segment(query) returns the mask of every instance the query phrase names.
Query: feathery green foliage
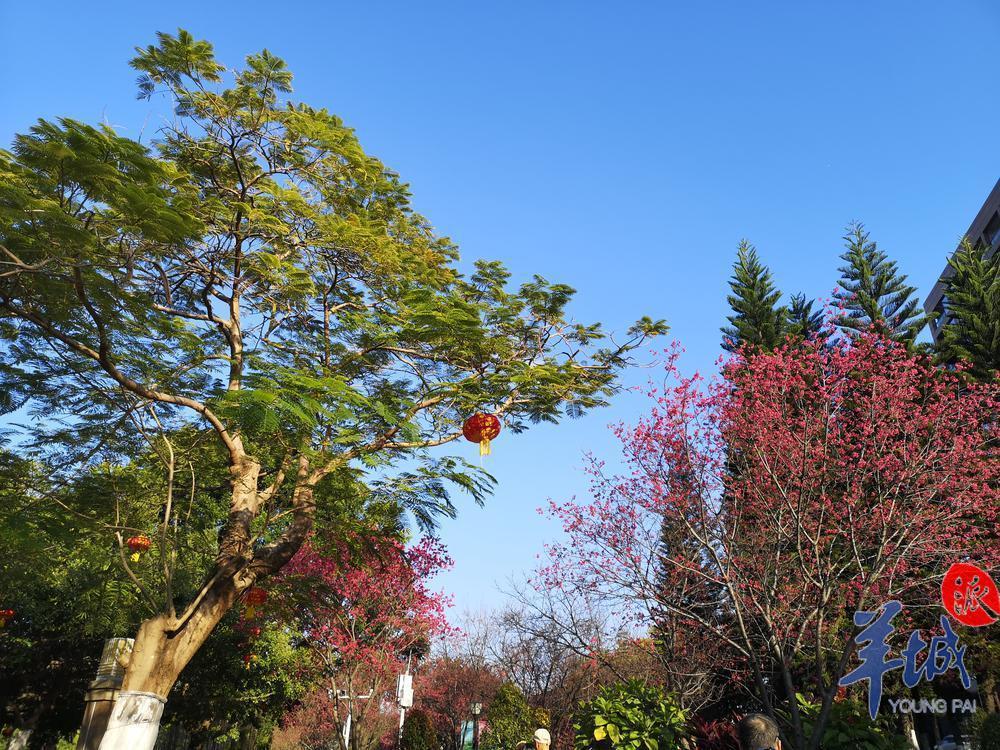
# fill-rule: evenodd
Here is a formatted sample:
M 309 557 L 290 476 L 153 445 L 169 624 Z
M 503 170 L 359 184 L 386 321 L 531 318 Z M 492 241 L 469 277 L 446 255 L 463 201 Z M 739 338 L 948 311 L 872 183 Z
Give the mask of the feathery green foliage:
M 1000 253 L 988 257 L 986 248 L 975 248 L 966 240 L 948 262 L 952 274 L 948 281 L 946 293 L 947 305 L 947 317 L 940 331 L 937 349 L 940 360 L 947 363 L 965 362 L 969 365 L 968 376 L 978 380 L 994 379 L 1000 369 Z
M 862 223 L 856 222 L 850 225 L 844 239 L 847 249 L 840 257 L 846 264 L 839 269 L 841 276 L 833 298 L 845 309 L 836 321 L 839 326 L 850 333 L 872 328 L 908 345 L 912 345 L 915 338 L 928 320 L 914 295 L 916 288 L 906 284 L 906 276 L 899 273 L 895 262 L 890 260 L 869 237 Z
M 770 270 L 762 264 L 753 245 L 743 239 L 739 246 L 732 277 L 729 283 L 732 292 L 726 297 L 733 313 L 728 317 L 731 326 L 723 328 L 723 348 L 731 352 L 739 350 L 743 346 L 761 350 L 771 350 L 783 342 L 785 331 L 786 309 L 777 305 L 782 293 L 774 285 Z

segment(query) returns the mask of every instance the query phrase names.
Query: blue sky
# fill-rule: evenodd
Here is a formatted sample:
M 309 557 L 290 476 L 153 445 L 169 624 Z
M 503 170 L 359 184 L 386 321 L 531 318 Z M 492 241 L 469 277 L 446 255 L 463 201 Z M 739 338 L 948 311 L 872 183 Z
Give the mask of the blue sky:
M 996 41 L 1000 36 L 1000 6 L 986 0 L 959 2 L 616 3 L 574 2 L 210 2 L 158 3 L 5 3 L 0 6 L 0 146 L 41 117 L 66 116 L 113 123 L 123 134 L 150 137 L 158 124 L 150 106 L 134 99 L 134 73 L 126 66 L 135 45 L 151 43 L 156 31 L 183 28 L 212 41 L 222 62 L 235 67 L 247 53 L 266 47 L 286 59 L 295 76 L 295 97 L 338 113 L 357 130 L 363 144 L 411 183 L 417 208 L 463 248 L 464 259 L 500 258 L 520 280 L 534 272 L 578 288 L 575 316 L 621 330 L 643 313 L 666 318 L 687 350 L 686 366 L 710 372 L 717 355 L 730 267 L 740 238 L 753 240 L 784 291 L 825 297 L 834 287 L 844 225 L 859 218 L 924 296 L 998 177 Z M 503 599 L 493 584 L 533 565 L 535 553 L 558 531 L 534 513 L 547 498 L 564 499 L 584 492 L 583 451 L 614 457 L 608 422 L 636 419 L 647 406 L 641 396 L 625 393 L 613 405 L 582 420 L 497 440 L 487 466 L 500 480 L 499 492 L 485 510 L 463 502 L 460 518 L 441 530 L 458 564 L 441 582 L 456 594 L 458 609 L 495 605 Z M 651 371 L 631 372 L 629 383 L 644 383 Z

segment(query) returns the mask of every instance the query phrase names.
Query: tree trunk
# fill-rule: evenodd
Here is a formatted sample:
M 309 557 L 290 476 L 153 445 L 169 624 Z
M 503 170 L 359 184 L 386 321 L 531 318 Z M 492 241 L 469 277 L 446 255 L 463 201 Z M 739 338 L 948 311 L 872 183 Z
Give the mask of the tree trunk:
M 222 574 L 209 588 L 189 618 L 181 622 L 162 614 L 145 621 L 139 629 L 122 688 L 114 707 L 99 750 L 152 750 L 158 734 L 160 720 L 168 694 L 184 668 L 199 649 L 231 606 L 238 592 L 234 574 Z
M 293 522 L 280 538 L 256 552 L 252 549 L 250 527 L 259 507 L 258 481 L 260 466 L 255 460 L 245 457 L 231 468 L 233 493 L 228 520 L 221 533 L 216 569 L 191 606 L 182 615 L 160 614 L 143 622 L 138 632 L 124 681 L 99 750 L 153 750 L 167 696 L 184 668 L 198 651 L 240 594 L 259 578 L 276 572 L 297 552 L 312 526 L 312 484 L 299 484 L 293 495 Z M 308 462 L 300 459 L 299 479 L 308 472 Z

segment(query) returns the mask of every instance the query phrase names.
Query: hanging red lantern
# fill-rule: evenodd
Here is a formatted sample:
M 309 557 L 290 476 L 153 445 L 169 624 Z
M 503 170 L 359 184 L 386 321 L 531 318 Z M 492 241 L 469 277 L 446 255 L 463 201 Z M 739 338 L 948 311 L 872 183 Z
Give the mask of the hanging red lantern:
M 141 553 L 147 551 L 151 546 L 151 540 L 146 536 L 141 534 L 129 538 L 126 543 L 132 553 L 130 558 L 133 562 L 137 562 L 140 558 Z
M 476 413 L 467 419 L 463 425 L 463 435 L 470 442 L 480 443 L 480 456 L 490 455 L 490 441 L 494 439 L 501 433 L 501 423 L 498 417 L 492 414 L 482 413 Z
M 255 626 L 250 629 L 249 633 L 250 637 L 255 639 L 260 637 L 262 630 L 259 626 Z
M 0 628 L 4 627 L 8 622 L 14 618 L 15 614 L 15 610 L 7 608 L 9 609 L 0 609 Z
M 256 608 L 264 604 L 267 599 L 267 592 L 263 589 L 256 587 L 252 587 L 246 591 L 245 600 L 247 605 L 246 618 L 253 619 L 256 614 Z

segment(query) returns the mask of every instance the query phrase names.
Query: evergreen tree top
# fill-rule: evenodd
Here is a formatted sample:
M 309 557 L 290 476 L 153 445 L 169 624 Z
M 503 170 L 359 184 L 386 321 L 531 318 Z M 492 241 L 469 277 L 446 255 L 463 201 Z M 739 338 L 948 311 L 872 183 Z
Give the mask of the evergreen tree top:
M 745 346 L 768 350 L 773 349 L 783 340 L 785 308 L 776 306 L 782 294 L 774 285 L 770 270 L 760 260 L 755 247 L 745 239 L 740 242 L 732 276 L 729 284 L 732 292 L 726 297 L 733 314 L 727 317 L 731 326 L 722 328 L 724 349 L 733 352 Z
M 928 320 L 914 295 L 916 288 L 906 284 L 907 276 L 898 272 L 897 264 L 878 248 L 861 222 L 853 222 L 843 238 L 847 249 L 840 257 L 845 263 L 839 270 L 841 277 L 833 297 L 844 308 L 836 323 L 849 333 L 873 328 L 910 346 Z
M 995 378 L 1000 370 L 1000 254 L 989 255 L 988 247 L 976 248 L 966 239 L 948 262 L 952 275 L 947 281 L 947 318 L 942 326 L 936 348 L 939 360 L 948 364 L 966 363 L 968 376 L 974 379 L 983 381 Z

